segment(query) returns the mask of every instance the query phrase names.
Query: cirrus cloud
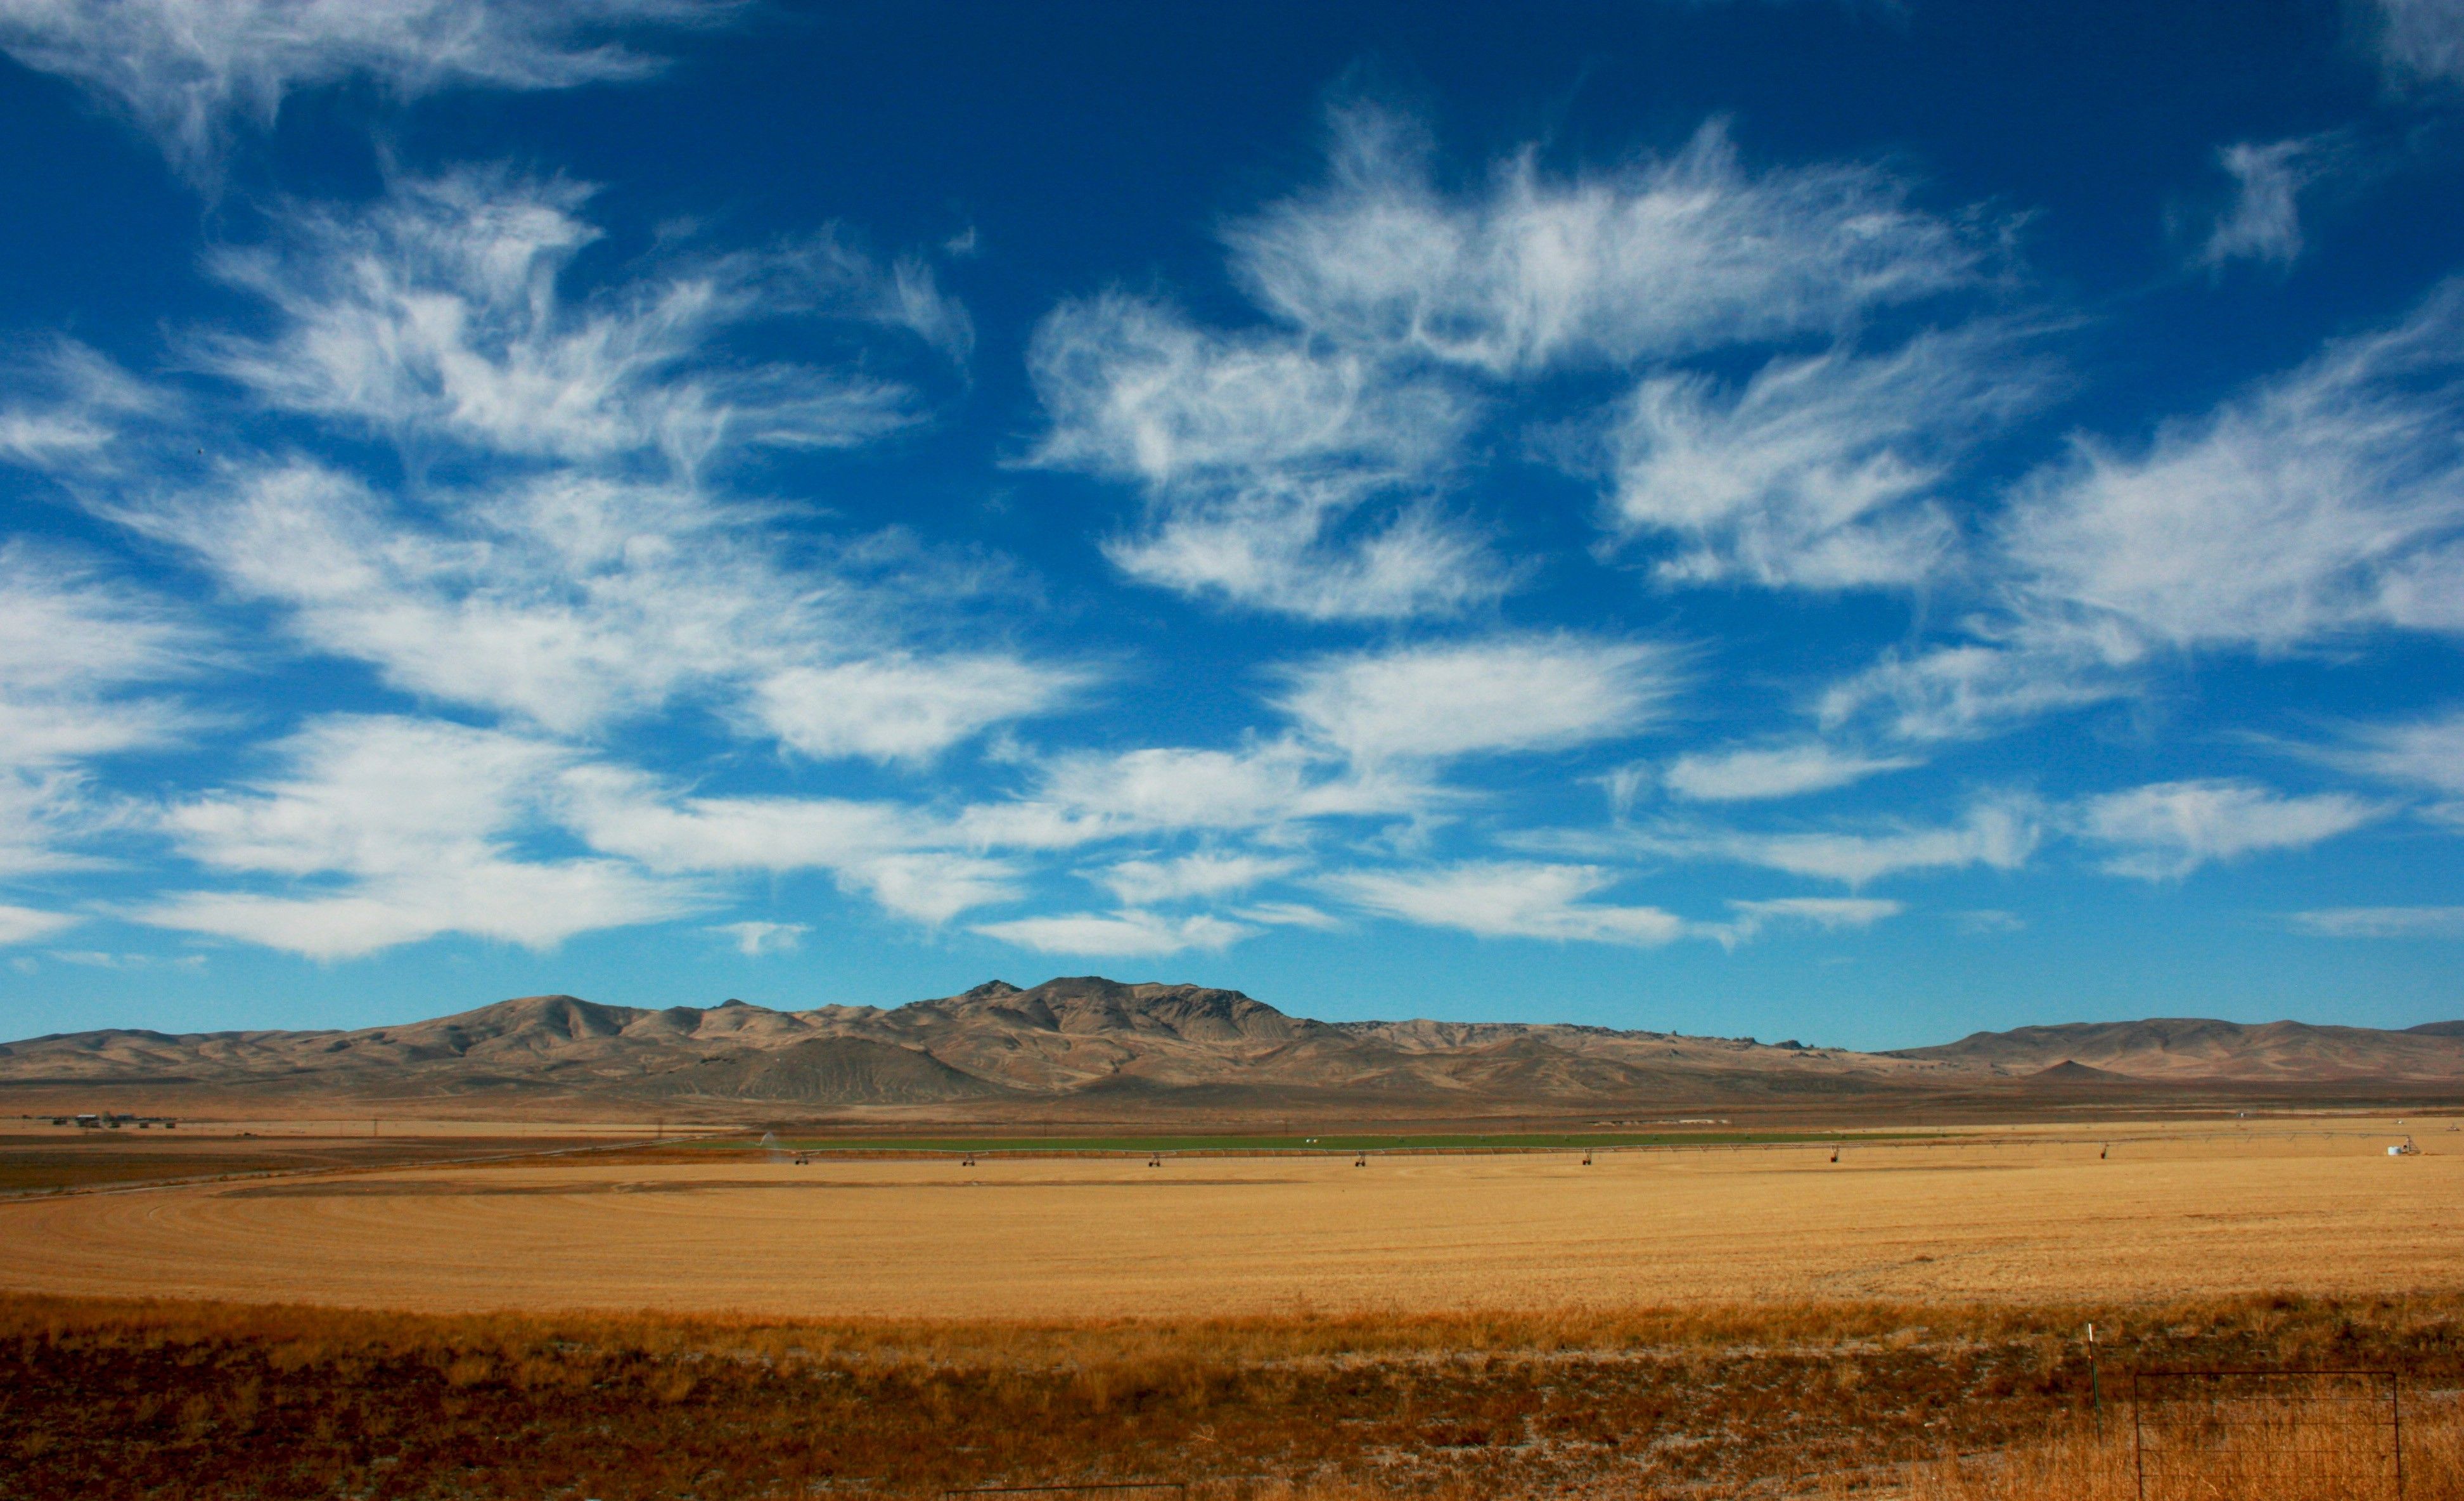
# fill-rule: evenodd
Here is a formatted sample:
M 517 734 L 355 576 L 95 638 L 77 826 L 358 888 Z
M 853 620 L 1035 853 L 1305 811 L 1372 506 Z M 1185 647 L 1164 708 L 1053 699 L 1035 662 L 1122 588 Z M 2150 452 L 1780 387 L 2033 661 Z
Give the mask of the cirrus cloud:
M 1618 872 L 1596 866 L 1502 861 L 1476 861 L 1422 870 L 1355 871 L 1329 874 L 1320 884 L 1359 909 L 1426 926 L 1454 928 L 1486 938 L 1529 938 L 1654 946 L 1673 941 L 1687 930 L 1683 918 L 1656 907 L 1597 903 L 1589 899 L 1619 882 Z
M 1285 670 L 1290 686 L 1276 701 L 1306 734 L 1360 764 L 1559 749 L 1634 734 L 1652 723 L 1683 679 L 1676 652 L 1656 644 L 1559 635 L 1497 635 L 1462 643 L 1436 643 L 1322 658 Z
M 1875 775 L 1921 764 L 1912 757 L 1864 757 L 1813 741 L 1770 747 L 1748 747 L 1717 752 L 1689 752 L 1671 761 L 1661 779 L 1674 796 L 1691 802 L 1737 802 L 1787 798 L 1845 786 Z
M 2295 931 L 2328 938 L 2376 939 L 2442 939 L 2464 938 L 2464 906 L 2350 907 L 2309 910 L 2290 915 Z
M 2352 830 L 2382 815 L 2382 807 L 2341 793 L 2287 797 L 2248 782 L 2210 779 L 2152 784 L 2087 799 L 2079 810 L 2081 836 L 2116 850 L 2102 867 L 2110 872 L 2148 880 L 2180 879 L 2205 864 L 2267 851 L 2303 849 Z
M 412 98 L 460 86 L 535 91 L 641 77 L 659 69 L 659 59 L 626 48 L 615 35 L 643 28 L 709 24 L 742 11 L 737 0 L 0 0 L 0 48 L 29 67 L 67 77 L 107 100 L 158 141 L 176 166 L 193 177 L 210 181 L 235 123 L 270 128 L 286 96 L 354 77 L 369 77 L 396 97 Z
M 2449 281 L 2394 324 L 2333 343 L 2304 364 L 2198 419 L 2167 424 L 2137 453 L 2083 440 L 2068 462 L 2041 474 L 2021 491 L 2003 526 L 2002 541 L 2034 607 L 2104 618 L 2159 644 L 2282 652 L 2375 626 L 2464 632 L 2464 444 L 2457 440 L 2464 392 L 2464 281 Z
M 1160 957 L 1193 950 L 1221 950 L 1262 930 L 1204 915 L 1174 919 L 1140 911 L 1127 910 L 1110 914 L 1086 913 L 1025 918 L 978 925 L 972 931 L 1036 951 L 1104 958 Z

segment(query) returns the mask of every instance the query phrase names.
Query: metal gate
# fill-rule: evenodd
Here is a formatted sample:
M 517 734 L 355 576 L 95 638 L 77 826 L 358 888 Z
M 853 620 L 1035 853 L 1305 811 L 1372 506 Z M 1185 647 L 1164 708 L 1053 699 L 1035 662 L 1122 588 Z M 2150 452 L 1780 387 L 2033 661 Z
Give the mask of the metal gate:
M 2222 1496 L 2265 1501 L 2393 1501 L 2403 1495 L 2402 1419 L 2397 1374 L 2383 1370 L 2278 1370 L 2214 1368 L 2141 1370 L 2132 1375 L 2134 1467 L 2140 1501 L 2206 1501 Z

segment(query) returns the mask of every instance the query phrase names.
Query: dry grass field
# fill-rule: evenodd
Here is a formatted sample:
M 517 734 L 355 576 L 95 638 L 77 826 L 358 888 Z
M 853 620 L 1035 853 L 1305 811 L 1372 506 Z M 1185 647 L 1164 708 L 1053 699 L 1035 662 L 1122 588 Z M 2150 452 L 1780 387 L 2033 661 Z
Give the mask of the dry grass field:
M 1115 1156 L 780 1154 L 715 1140 L 603 1153 L 472 1132 L 413 1146 L 448 1160 L 302 1160 L 270 1178 L 85 1187 L 0 1198 L 0 1496 L 399 1497 L 556 1501 L 934 1495 L 963 1487 L 1162 1478 L 1202 1481 L 1193 1498 L 1874 1496 L 1917 1501 L 2115 1501 L 2137 1494 L 2119 1439 L 2095 1440 L 2082 1323 L 2101 1325 L 2109 1401 L 2132 1364 L 2366 1365 L 2403 1373 L 2412 1501 L 2464 1501 L 2464 1137 L 2443 1121 L 2322 1116 L 2299 1120 L 2037 1128 L 1806 1145 L 1479 1155 Z M 2198 1454 L 2184 1471 L 2201 1497 L 2307 1501 L 2236 1473 L 2248 1457 Z M 261 1153 L 257 1138 L 192 1138 L 181 1151 Z
M 397 1169 L 0 1201 L 0 1289 L 63 1294 L 286 1300 L 433 1312 L 648 1309 L 786 1317 L 1054 1318 L 1583 1308 L 1823 1300 L 2090 1302 L 2282 1291 L 2350 1295 L 2464 1288 L 2464 1137 L 2420 1128 L 2423 1156 L 2387 1158 L 2393 1123 L 2343 1121 L 2298 1130 L 2135 1129 L 2103 1145 L 2079 1133 L 1849 1146 L 1836 1164 L 1822 1146 L 1576 1154 L 1329 1157 L 1026 1158 L 774 1160 L 759 1151 L 712 1147 L 629 1162 L 581 1158 Z

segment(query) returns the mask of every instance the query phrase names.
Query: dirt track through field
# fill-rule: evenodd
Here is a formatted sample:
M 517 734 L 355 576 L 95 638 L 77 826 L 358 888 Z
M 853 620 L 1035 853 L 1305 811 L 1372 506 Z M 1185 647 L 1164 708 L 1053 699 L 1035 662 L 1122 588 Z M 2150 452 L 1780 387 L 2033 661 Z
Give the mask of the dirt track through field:
M 2135 1141 L 2101 1161 L 2094 1144 L 1857 1149 L 1834 1165 L 1825 1147 L 1733 1153 L 1528 1156 L 1351 1159 L 1020 1159 L 615 1164 L 582 1161 L 482 1170 L 409 1170 L 254 1185 L 208 1185 L 0 1203 L 0 1287 L 37 1291 L 315 1302 L 416 1310 L 639 1309 L 818 1316 L 1063 1317 L 1518 1308 L 1813 1299 L 2114 1299 L 2284 1290 L 2362 1293 L 2464 1287 L 2464 1147 L 2429 1137 L 2421 1157 L 2384 1157 L 2387 1137 Z

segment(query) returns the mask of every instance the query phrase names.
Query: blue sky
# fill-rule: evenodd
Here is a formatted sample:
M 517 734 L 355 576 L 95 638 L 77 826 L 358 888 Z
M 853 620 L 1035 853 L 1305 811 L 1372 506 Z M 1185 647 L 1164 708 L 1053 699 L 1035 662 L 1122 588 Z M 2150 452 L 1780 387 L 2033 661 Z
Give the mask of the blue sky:
M 2170 1013 L 2405 1025 L 2464 1013 L 2464 2 L 2164 5 L 1632 1 L 1551 6 L 708 5 L 683 0 L 0 0 L 0 1032 L 374 1024 L 553 988 L 626 1004 L 889 1003 L 1068 972 L 1231 984 L 1302 1014 L 1555 1020 L 1894 1047 L 2019 1023 Z

